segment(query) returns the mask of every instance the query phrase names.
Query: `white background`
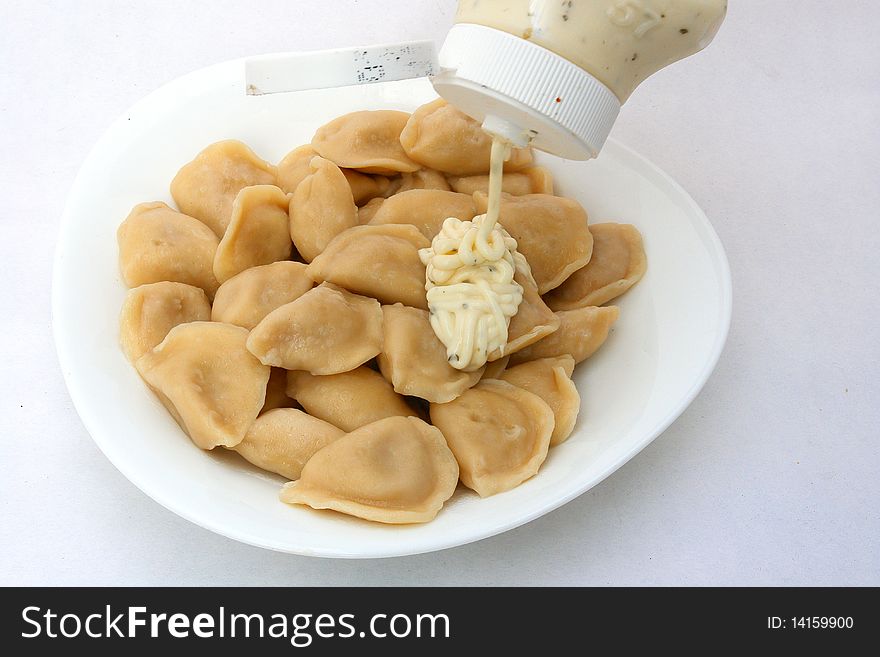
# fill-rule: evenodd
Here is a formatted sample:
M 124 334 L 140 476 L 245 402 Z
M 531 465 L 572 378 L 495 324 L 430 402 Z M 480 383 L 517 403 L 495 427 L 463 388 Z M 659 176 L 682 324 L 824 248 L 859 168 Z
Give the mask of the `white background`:
M 880 53 L 876 41 L 880 20 L 874 0 L 732 0 L 727 21 L 709 50 L 648 80 L 626 105 L 612 135 L 642 152 L 677 179 L 707 212 L 728 251 L 734 280 L 734 313 L 729 341 L 715 373 L 690 409 L 654 443 L 605 482 L 564 507 L 528 525 L 489 540 L 439 553 L 377 561 L 326 560 L 278 554 L 232 542 L 180 519 L 139 492 L 103 457 L 79 422 L 60 376 L 51 336 L 50 277 L 58 222 L 69 186 L 90 148 L 110 122 L 145 94 L 179 75 L 219 61 L 260 53 L 428 38 L 441 40 L 452 19 L 453 0 L 217 0 L 67 1 L 1 0 L 0 5 L 0 182 L 2 186 L 0 428 L 0 584 L 501 585 L 880 584 L 880 354 L 878 262 L 880 246 Z

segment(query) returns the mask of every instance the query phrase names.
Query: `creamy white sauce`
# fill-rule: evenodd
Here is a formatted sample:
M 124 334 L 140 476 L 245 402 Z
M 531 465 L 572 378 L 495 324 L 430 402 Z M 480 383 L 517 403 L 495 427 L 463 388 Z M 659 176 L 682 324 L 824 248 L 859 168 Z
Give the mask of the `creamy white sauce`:
M 497 223 L 500 201 L 503 164 L 510 154 L 510 144 L 496 137 L 492 146 L 487 213 L 465 222 L 451 217 L 446 219 L 439 234 L 433 239 L 431 247 L 420 250 L 419 255 L 426 268 L 426 288 L 432 328 L 447 350 L 447 359 L 454 368 L 472 372 L 484 366 L 490 356 L 502 357 L 507 342 L 509 321 L 516 313 L 523 297 L 523 289 L 514 279 L 517 268 L 530 276 L 530 269 L 524 257 L 518 253 L 516 241 Z
M 611 89 L 623 103 L 639 84 L 656 71 L 706 47 L 715 35 L 726 13 L 727 0 L 460 0 L 456 23 L 472 23 L 494 28 L 519 36 L 557 53 L 587 71 Z

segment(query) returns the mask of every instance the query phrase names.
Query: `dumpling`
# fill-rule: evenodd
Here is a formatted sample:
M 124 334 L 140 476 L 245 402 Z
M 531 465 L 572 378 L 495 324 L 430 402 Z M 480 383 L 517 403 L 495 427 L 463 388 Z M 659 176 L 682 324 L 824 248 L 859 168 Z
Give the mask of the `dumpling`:
M 260 412 L 261 415 L 271 410 L 281 408 L 293 408 L 298 407 L 297 402 L 286 395 L 287 381 L 287 371 L 282 368 L 272 367 L 266 390 L 265 400 Z
M 580 407 L 580 397 L 577 389 L 571 378 L 575 364 L 574 359 L 567 354 L 556 358 L 545 358 L 524 363 L 505 370 L 499 378 L 540 397 L 548 404 L 553 412 L 555 420 L 550 442 L 551 446 L 559 444 L 568 438 L 574 428 Z
M 431 421 L 443 434 L 459 465 L 461 481 L 483 498 L 512 489 L 536 473 L 546 458 L 554 424 L 554 415 L 549 405 L 536 395 L 503 381 L 485 379 L 453 401 L 445 404 L 431 404 L 430 411 Z
M 466 372 L 453 368 L 448 362 L 445 347 L 436 336 L 431 326 L 428 311 L 396 304 L 382 307 L 384 319 L 384 347 L 378 358 L 378 363 L 383 376 L 392 383 L 395 391 L 401 394 L 420 397 L 431 402 L 442 403 L 451 401 L 478 382 L 483 372 L 482 368 L 472 372 Z
M 337 118 L 318 129 L 313 138 L 312 145 L 321 156 L 336 163 L 339 167 L 357 169 L 365 173 L 389 175 L 399 172 L 410 172 L 418 170 L 421 166 L 408 157 L 400 143 L 400 135 L 410 116 L 407 112 L 392 110 L 356 111 Z
M 626 224 L 603 223 L 591 226 L 590 231 L 594 240 L 592 256 L 588 264 L 576 271 L 560 286 L 549 293 L 546 298 L 548 305 L 555 310 L 569 310 L 582 307 L 601 305 L 621 295 L 638 282 L 646 272 L 647 262 L 640 232 L 634 226 Z
M 218 246 L 213 263 L 213 274 L 221 283 L 249 268 L 289 259 L 292 251 L 292 245 L 289 232 L 288 201 L 287 195 L 279 188 L 273 185 L 259 185 L 243 188 L 237 195 L 233 204 L 231 220 Z
M 384 176 L 372 176 L 368 174 L 361 173 L 353 169 L 341 169 L 350 187 L 355 204 L 359 206 L 363 205 L 374 198 L 383 197 L 392 184 L 390 179 Z
M 310 164 L 313 157 L 319 155 L 310 144 L 299 147 L 287 154 L 277 165 L 276 176 L 277 184 L 285 193 L 293 193 L 297 187 L 311 172 Z
M 548 169 L 538 166 L 525 168 L 518 172 L 506 173 L 502 179 L 502 192 L 517 196 L 532 194 L 554 194 L 554 188 L 552 174 Z M 472 194 L 477 191 L 488 193 L 489 178 L 488 174 L 468 176 L 451 176 L 447 178 L 450 186 L 454 191 L 467 194 Z
M 314 281 L 307 275 L 307 266 L 302 263 L 287 261 L 281 261 L 248 269 L 225 281 L 217 291 L 211 313 L 213 321 L 230 323 L 241 326 L 249 330 L 253 328 L 270 312 L 300 297 L 314 286 Z
M 134 362 L 161 342 L 172 328 L 180 324 L 196 321 L 209 321 L 211 317 L 211 305 L 205 293 L 202 289 L 181 283 L 173 282 L 159 282 L 140 286 L 129 291 L 123 303 L 120 321 L 120 339 L 123 350 L 129 360 Z
M 401 303 L 427 310 L 425 286 L 425 267 L 418 256 L 418 250 L 430 246 L 429 240 L 414 226 L 390 224 L 359 226 L 339 234 L 308 267 L 308 273 L 316 282 L 329 281 L 354 292 L 375 298 L 385 304 Z
M 378 210 L 384 203 L 385 199 L 380 197 L 372 199 L 358 209 L 357 218 L 360 225 L 368 224 Z
M 279 495 L 282 501 L 293 504 L 304 504 L 317 509 L 331 509 L 372 521 L 395 524 L 427 522 L 433 519 L 454 492 L 458 482 L 459 468 L 440 431 L 417 418 L 391 417 L 369 424 L 334 441 L 316 453 L 306 464 L 299 480 L 286 484 Z
M 594 353 L 605 341 L 611 326 L 619 317 L 619 310 L 615 305 L 605 307 L 589 307 L 567 311 L 560 311 L 556 313 L 560 321 L 559 327 L 555 332 L 535 343 L 513 354 L 510 361 L 510 367 L 525 362 L 543 358 L 557 357 L 568 354 L 574 358 L 575 363 L 580 363 Z
M 482 129 L 479 123 L 442 99 L 438 99 L 419 108 L 413 113 L 400 135 L 400 142 L 407 155 L 413 160 L 424 166 L 457 176 L 465 176 L 489 173 L 492 138 Z M 504 171 L 514 171 L 528 166 L 532 161 L 531 148 L 512 149 L 510 157 L 504 166 Z
M 508 330 L 508 341 L 504 348 L 503 354 L 512 354 L 544 338 L 558 329 L 560 323 L 559 319 L 546 305 L 538 293 L 535 282 L 517 271 L 513 279 L 523 287 L 523 299 L 515 315 L 511 318 Z M 498 357 L 498 353 L 494 352 L 489 357 L 493 360 Z
M 477 213 L 473 197 L 465 194 L 439 190 L 416 189 L 399 193 L 386 199 L 378 208 L 370 220 L 370 225 L 399 224 L 411 224 L 420 230 L 430 241 L 440 232 L 443 222 L 450 217 L 455 217 L 463 221 L 471 220 Z
M 336 236 L 345 230 L 357 225 L 357 209 L 348 182 L 340 169 L 332 162 L 320 157 L 314 157 L 310 163 L 311 173 L 299 185 L 290 200 L 289 210 L 290 218 L 290 235 L 298 251 L 305 261 L 309 262 L 322 252 L 329 242 Z
M 269 313 L 251 332 L 247 341 L 247 348 L 264 364 L 292 370 L 305 370 L 317 375 L 327 375 L 351 370 L 373 358 L 381 351 L 383 337 L 381 305 L 374 299 L 354 294 L 330 284 L 325 283 Z
M 522 196 L 503 195 L 500 206 L 500 222 L 517 242 L 519 252 L 526 257 L 538 286 L 538 291 L 542 295 L 560 285 L 575 271 L 590 261 L 593 245 L 593 239 L 587 224 L 587 213 L 575 200 L 544 194 L 531 194 Z M 474 196 L 478 214 L 486 213 L 488 205 L 488 196 L 478 191 Z
M 192 161 L 181 168 L 171 183 L 171 193 L 181 212 L 196 218 L 212 229 L 218 238 L 222 237 L 231 218 L 233 201 L 242 188 L 257 185 L 274 185 L 276 176 L 275 167 L 259 158 L 249 147 L 240 141 L 227 140 L 214 143 L 203 150 Z
M 404 173 L 391 181 L 387 190 L 385 191 L 384 196 L 388 197 L 406 191 L 417 189 L 433 189 L 447 191 L 451 190 L 450 184 L 443 173 L 430 169 L 424 168 L 411 173 Z
M 174 326 L 162 342 L 136 362 L 137 370 L 197 446 L 203 449 L 211 449 L 217 446 L 233 447 L 240 443 L 263 405 L 270 369 L 258 361 L 246 348 L 247 330 L 233 325 L 211 322 L 193 322 Z
M 169 281 L 184 283 L 201 288 L 212 298 L 219 285 L 213 273 L 213 262 L 219 241 L 212 231 L 198 220 L 175 211 L 162 202 L 137 204 L 119 227 L 117 234 L 121 272 L 127 287 L 135 287 L 154 282 Z
M 234 449 L 248 461 L 264 470 L 279 474 L 290 480 L 298 479 L 304 466 L 312 456 L 324 447 L 345 435 L 343 431 L 333 425 L 293 408 L 276 408 L 265 413 L 257 418 L 248 430 L 244 438 Z
M 496 360 L 488 362 L 480 379 L 496 379 L 500 378 L 502 373 L 505 369 L 510 359 L 510 356 L 504 356 Z
M 400 416 L 417 416 L 417 414 L 379 373 L 365 365 L 351 371 L 327 376 L 315 376 L 303 371 L 290 371 L 287 376 L 287 395 L 295 399 L 310 414 L 333 424 L 346 431 L 352 431 L 364 425 L 387 417 Z

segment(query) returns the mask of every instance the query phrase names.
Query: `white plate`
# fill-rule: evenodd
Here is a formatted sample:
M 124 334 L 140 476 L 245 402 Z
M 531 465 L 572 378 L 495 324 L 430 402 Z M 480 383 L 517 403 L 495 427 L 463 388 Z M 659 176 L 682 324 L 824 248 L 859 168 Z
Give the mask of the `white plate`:
M 276 162 L 291 149 L 307 141 L 320 124 L 351 110 L 389 108 L 411 110 L 435 96 L 427 80 L 254 97 L 243 94 L 243 60 L 210 67 L 176 80 L 145 98 L 113 124 L 91 152 L 74 183 L 63 217 L 54 273 L 53 305 L 55 338 L 62 369 L 73 401 L 89 433 L 113 464 L 140 489 L 175 513 L 213 531 L 250 544 L 293 553 L 334 557 L 379 557 L 419 553 L 464 544 L 508 530 L 551 511 L 594 486 L 639 452 L 677 418 L 701 389 L 720 355 L 728 330 L 731 308 L 730 275 L 723 248 L 701 209 L 670 177 L 630 150 L 610 140 L 599 159 L 585 163 L 540 157 L 554 174 L 560 193 L 580 200 L 593 222 L 616 220 L 635 224 L 644 235 L 649 270 L 639 285 L 617 301 L 621 316 L 603 349 L 576 370 L 575 379 L 583 399 L 580 420 L 569 441 L 553 449 L 538 475 L 512 491 L 483 500 L 461 487 L 434 521 L 425 525 L 394 527 L 283 504 L 276 498 L 282 479 L 256 471 L 233 454 L 203 452 L 192 444 L 141 381 L 118 347 L 118 315 L 125 291 L 117 266 L 116 228 L 136 202 L 156 200 L 172 203 L 167 186 L 178 169 L 209 143 L 226 138 L 242 139 L 264 158 Z

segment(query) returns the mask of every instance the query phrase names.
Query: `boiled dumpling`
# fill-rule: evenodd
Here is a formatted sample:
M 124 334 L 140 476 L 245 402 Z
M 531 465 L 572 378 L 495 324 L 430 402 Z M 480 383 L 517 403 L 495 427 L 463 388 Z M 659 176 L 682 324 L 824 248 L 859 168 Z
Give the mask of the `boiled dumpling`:
M 194 443 L 203 449 L 211 449 L 217 446 L 235 447 L 241 441 L 263 405 L 270 369 L 258 361 L 246 348 L 247 330 L 233 325 L 211 322 L 193 322 L 175 326 L 160 344 L 137 360 L 136 368 L 149 386 L 153 389 Z
M 297 187 L 311 172 L 310 164 L 313 157 L 319 155 L 310 144 L 299 147 L 287 154 L 278 164 L 276 174 L 277 184 L 285 193 L 293 193 Z
M 327 375 L 351 370 L 373 358 L 381 351 L 383 337 L 381 305 L 374 299 L 354 294 L 330 284 L 325 283 L 269 313 L 251 332 L 246 346 L 262 363 L 292 370 L 305 370 L 317 375 Z
M 395 391 L 401 394 L 420 397 L 430 402 L 443 403 L 453 400 L 478 382 L 482 374 L 482 368 L 472 372 L 466 372 L 453 368 L 448 362 L 445 347 L 437 337 L 431 326 L 428 311 L 396 304 L 392 306 L 383 306 L 384 324 L 384 348 L 378 359 L 380 369 L 384 377 L 392 382 Z
M 638 230 L 630 224 L 603 223 L 591 226 L 590 230 L 594 240 L 592 256 L 588 264 L 576 271 L 560 286 L 547 294 L 546 303 L 555 310 L 569 310 L 582 307 L 601 305 L 621 295 L 641 279 L 646 270 L 647 262 L 641 236 Z
M 359 226 L 348 230 L 337 236 L 309 266 L 308 273 L 316 282 L 329 281 L 354 292 L 375 298 L 386 304 L 401 302 L 407 305 L 427 309 L 425 286 L 425 267 L 418 256 L 418 250 L 430 246 L 429 240 L 414 226 L 390 224 Z
M 523 289 L 523 297 L 515 315 L 511 318 L 508 330 L 508 340 L 503 353 L 509 355 L 521 350 L 553 333 L 559 326 L 559 319 L 546 305 L 538 293 L 535 281 L 518 270 L 514 275 L 514 279 Z M 498 357 L 498 353 L 494 352 L 489 357 L 493 360 Z
M 247 432 L 244 438 L 234 449 L 248 461 L 265 470 L 279 474 L 288 479 L 294 480 L 299 478 L 303 467 L 314 454 L 324 447 L 346 434 L 342 430 L 326 422 L 293 408 L 276 408 L 265 413 L 256 419 Z
M 556 358 L 545 358 L 524 363 L 505 370 L 499 378 L 540 397 L 549 405 L 553 412 L 555 420 L 553 432 L 550 441 L 550 445 L 556 445 L 567 439 L 574 428 L 580 407 L 580 397 L 577 389 L 571 378 L 575 364 L 574 359 L 567 354 Z
M 417 418 L 391 417 L 369 424 L 334 441 L 316 453 L 303 468 L 300 479 L 285 485 L 280 496 L 283 502 L 308 505 L 317 509 L 330 509 L 369 520 L 395 524 L 426 522 L 432 520 L 456 489 L 459 473 L 459 468 L 440 431 Z
M 433 189 L 446 191 L 450 191 L 451 187 L 444 174 L 441 172 L 426 168 L 410 173 L 404 173 L 392 180 L 383 195 L 387 197 L 407 191 L 415 189 Z
M 450 217 L 455 217 L 463 221 L 471 220 L 476 214 L 476 207 L 472 196 L 439 190 L 418 189 L 401 192 L 385 200 L 372 216 L 370 225 L 397 224 L 411 224 L 418 228 L 430 241 L 440 232 L 443 222 Z
M 578 202 L 570 199 L 544 194 L 531 194 L 522 196 L 503 195 L 500 207 L 500 222 L 517 242 L 519 252 L 523 254 L 528 262 L 542 295 L 560 285 L 575 271 L 589 262 L 592 252 L 593 240 L 587 224 L 587 214 Z M 474 194 L 478 215 L 487 211 L 488 199 L 485 194 L 478 192 Z
M 318 129 L 313 138 L 312 145 L 321 156 L 336 163 L 340 167 L 358 169 L 366 173 L 389 175 L 398 172 L 414 172 L 421 167 L 408 157 L 400 143 L 400 135 L 409 118 L 409 113 L 393 110 L 356 111 L 337 118 Z
M 218 246 L 213 263 L 214 275 L 221 283 L 249 268 L 289 259 L 292 249 L 292 245 L 289 232 L 288 201 L 287 195 L 278 187 L 271 185 L 244 187 L 237 195 L 232 207 L 232 218 Z
M 175 211 L 162 202 L 137 204 L 119 227 L 117 234 L 119 249 L 119 259 L 123 278 L 128 288 L 161 281 L 173 281 L 200 287 L 212 298 L 219 285 L 213 273 L 213 262 L 218 244 L 218 239 L 210 229 L 198 220 Z
M 350 187 L 353 198 L 356 205 L 360 206 L 365 204 L 374 198 L 383 197 L 391 186 L 391 180 L 384 176 L 364 174 L 353 169 L 341 169 Z
M 134 362 L 161 342 L 172 328 L 180 324 L 196 321 L 209 321 L 211 317 L 211 305 L 203 290 L 186 284 L 174 282 L 159 282 L 140 286 L 129 291 L 123 304 L 120 320 L 120 339 L 123 350 L 130 361 Z
M 511 356 L 503 356 L 503 357 L 487 363 L 480 379 L 498 379 L 507 366 Z
M 559 327 L 555 332 L 535 343 L 513 354 L 510 363 L 511 367 L 520 363 L 543 358 L 557 357 L 567 354 L 571 355 L 576 363 L 580 363 L 594 353 L 606 340 L 610 327 L 618 318 L 619 310 L 615 305 L 605 307 L 589 307 L 567 311 L 560 311 L 556 313 L 560 321 Z
M 552 175 L 548 169 L 536 166 L 527 168 L 517 172 L 506 173 L 502 179 L 502 192 L 517 196 L 532 194 L 554 194 L 554 189 Z M 472 194 L 478 191 L 488 194 L 489 178 L 488 174 L 469 176 L 448 176 L 448 182 L 454 191 L 467 194 Z
M 234 199 L 242 188 L 255 185 L 274 185 L 276 176 L 275 167 L 259 158 L 247 145 L 234 140 L 216 142 L 204 149 L 178 172 L 171 184 L 171 193 L 181 212 L 196 218 L 213 230 L 218 237 L 222 237 L 231 218 Z
M 357 211 L 349 184 L 340 169 L 332 162 L 320 157 L 314 157 L 310 164 L 311 173 L 299 185 L 291 198 L 289 207 L 290 221 L 290 235 L 298 251 L 305 261 L 309 262 L 322 252 L 329 242 L 341 232 L 358 224 Z
M 359 225 L 364 225 L 369 223 L 379 209 L 384 203 L 385 199 L 380 197 L 372 199 L 358 209 L 357 217 Z
M 326 376 L 315 376 L 303 371 L 290 371 L 287 376 L 287 395 L 299 402 L 308 413 L 333 424 L 346 431 L 352 431 L 357 428 L 383 418 L 397 416 L 416 416 L 417 414 L 379 373 L 364 365 L 352 371 Z
M 412 115 L 400 135 L 400 142 L 409 157 L 424 166 L 457 176 L 484 174 L 489 171 L 492 138 L 482 129 L 479 123 L 442 99 L 438 99 L 417 109 Z M 515 171 L 532 163 L 531 149 L 512 149 L 510 157 L 504 166 L 504 171 Z
M 293 408 L 298 407 L 297 402 L 286 395 L 287 381 L 287 370 L 272 366 L 266 390 L 265 400 L 260 412 L 261 415 L 271 410 L 279 408 Z
M 223 283 L 217 291 L 212 310 L 213 321 L 235 324 L 251 330 L 271 311 L 300 297 L 314 286 L 314 281 L 306 274 L 307 266 L 302 263 L 287 261 L 281 261 L 270 264 L 251 268 L 240 273 Z
M 546 458 L 554 424 L 554 415 L 549 405 L 536 395 L 503 381 L 485 379 L 453 401 L 445 404 L 431 404 L 430 411 L 431 421 L 443 434 L 459 465 L 461 481 L 483 497 L 510 490 L 535 474 Z

